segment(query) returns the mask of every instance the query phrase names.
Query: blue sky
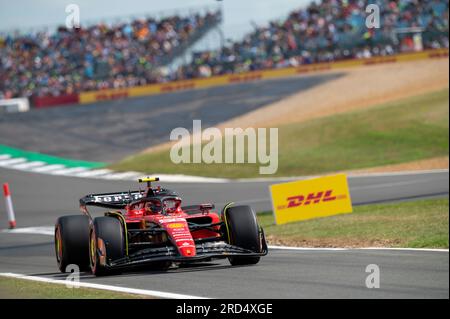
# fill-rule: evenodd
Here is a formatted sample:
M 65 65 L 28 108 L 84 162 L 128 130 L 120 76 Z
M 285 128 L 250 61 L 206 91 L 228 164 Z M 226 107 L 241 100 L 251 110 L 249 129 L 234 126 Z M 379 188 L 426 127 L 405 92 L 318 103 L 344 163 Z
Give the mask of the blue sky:
M 73 3 L 79 5 L 81 21 L 100 21 L 104 19 L 110 20 L 111 18 L 124 16 L 150 14 L 168 10 L 169 11 L 186 8 L 194 8 L 206 6 L 216 6 L 219 2 L 223 6 L 224 14 L 223 30 L 227 38 L 236 39 L 252 29 L 251 22 L 258 24 L 264 24 L 271 20 L 284 17 L 289 11 L 306 5 L 311 0 L 224 0 L 220 2 L 213 0 L 99 0 L 0 0 L 0 30 L 20 29 L 25 30 L 47 26 L 52 26 L 65 23 L 66 15 L 65 10 L 66 6 Z

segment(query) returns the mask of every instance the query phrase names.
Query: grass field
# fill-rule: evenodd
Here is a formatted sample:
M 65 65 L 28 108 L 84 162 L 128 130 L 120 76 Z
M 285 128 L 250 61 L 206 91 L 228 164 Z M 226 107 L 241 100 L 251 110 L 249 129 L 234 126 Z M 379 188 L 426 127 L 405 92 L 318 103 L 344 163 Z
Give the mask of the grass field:
M 266 236 L 270 244 L 278 244 L 294 246 L 315 247 L 400 247 L 423 248 L 449 248 L 449 199 L 432 199 L 411 202 L 361 206 L 356 206 L 353 213 L 281 225 L 274 225 L 274 219 L 272 213 L 263 213 L 258 215 L 259 222 L 264 228 Z
M 16 299 L 32 299 L 36 298 L 43 299 L 118 299 L 151 298 L 148 296 L 144 296 L 132 294 L 121 293 L 103 290 L 87 288 L 68 288 L 64 285 L 38 282 L 28 280 L 13 278 L 9 278 L 0 276 L 0 299 L 7 299 L 11 298 Z
M 279 127 L 279 167 L 275 176 L 295 176 L 317 174 L 345 170 L 366 168 L 384 165 L 395 164 L 448 155 L 449 151 L 449 125 L 449 93 L 447 89 L 442 91 L 410 98 L 387 104 L 375 106 L 366 110 L 330 116 L 303 123 L 286 125 Z M 170 159 L 169 150 L 133 156 L 111 166 L 113 169 L 121 171 L 132 170 L 148 173 L 176 173 L 192 175 L 235 178 L 252 177 L 259 177 L 259 164 L 173 164 Z

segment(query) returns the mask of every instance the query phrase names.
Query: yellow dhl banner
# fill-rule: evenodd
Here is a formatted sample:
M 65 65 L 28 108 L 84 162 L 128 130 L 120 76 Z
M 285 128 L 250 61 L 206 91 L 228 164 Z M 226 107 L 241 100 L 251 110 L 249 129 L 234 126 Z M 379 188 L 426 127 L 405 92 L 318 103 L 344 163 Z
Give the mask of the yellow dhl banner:
M 329 70 L 351 68 L 365 65 L 369 65 L 400 62 L 436 58 L 448 58 L 449 53 L 448 49 L 437 49 L 425 51 L 399 54 L 390 56 L 382 56 L 365 59 L 355 59 L 326 63 L 321 63 L 276 69 L 247 72 L 238 74 L 214 76 L 209 78 L 186 80 L 156 84 L 152 84 L 138 87 L 128 88 L 102 90 L 98 91 L 84 92 L 79 94 L 79 102 L 83 104 L 107 100 L 113 100 L 141 96 L 161 94 L 193 89 L 199 89 L 241 83 L 292 76 Z
M 275 220 L 277 224 L 281 224 L 298 221 L 352 212 L 352 206 L 346 174 L 337 174 L 339 175 L 328 176 L 280 184 L 270 185 L 270 189 Z

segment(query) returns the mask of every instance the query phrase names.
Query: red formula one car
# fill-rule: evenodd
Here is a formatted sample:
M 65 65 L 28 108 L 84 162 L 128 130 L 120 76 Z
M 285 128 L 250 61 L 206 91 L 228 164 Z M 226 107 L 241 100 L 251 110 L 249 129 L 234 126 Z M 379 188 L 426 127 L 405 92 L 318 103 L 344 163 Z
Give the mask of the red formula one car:
M 248 206 L 232 206 L 232 202 L 225 206 L 220 215 L 212 211 L 215 205 L 207 204 L 181 207 L 181 197 L 174 192 L 160 187 L 152 188 L 151 182 L 158 181 L 158 178 L 145 178 L 138 181 L 147 183 L 147 190 L 104 194 L 91 194 L 80 199 L 80 208 L 83 214 L 59 217 L 55 226 L 55 247 L 57 263 L 61 272 L 65 272 L 68 265 L 75 264 L 82 270 L 91 270 L 94 275 L 104 275 L 122 270 L 133 266 L 144 265 L 156 270 L 167 270 L 173 263 L 181 264 L 227 257 L 232 265 L 256 264 L 268 251 L 263 229 L 259 226 L 254 211 Z M 111 209 L 101 217 L 92 218 L 86 206 L 96 206 Z

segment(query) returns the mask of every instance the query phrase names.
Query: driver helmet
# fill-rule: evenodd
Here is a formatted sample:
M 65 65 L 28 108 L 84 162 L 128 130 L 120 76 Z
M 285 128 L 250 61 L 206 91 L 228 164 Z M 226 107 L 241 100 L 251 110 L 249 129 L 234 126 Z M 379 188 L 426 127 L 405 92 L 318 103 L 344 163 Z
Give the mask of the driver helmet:
M 162 210 L 161 203 L 158 201 L 149 201 L 145 203 L 145 209 L 147 213 L 151 213 L 156 214 L 161 212 Z

